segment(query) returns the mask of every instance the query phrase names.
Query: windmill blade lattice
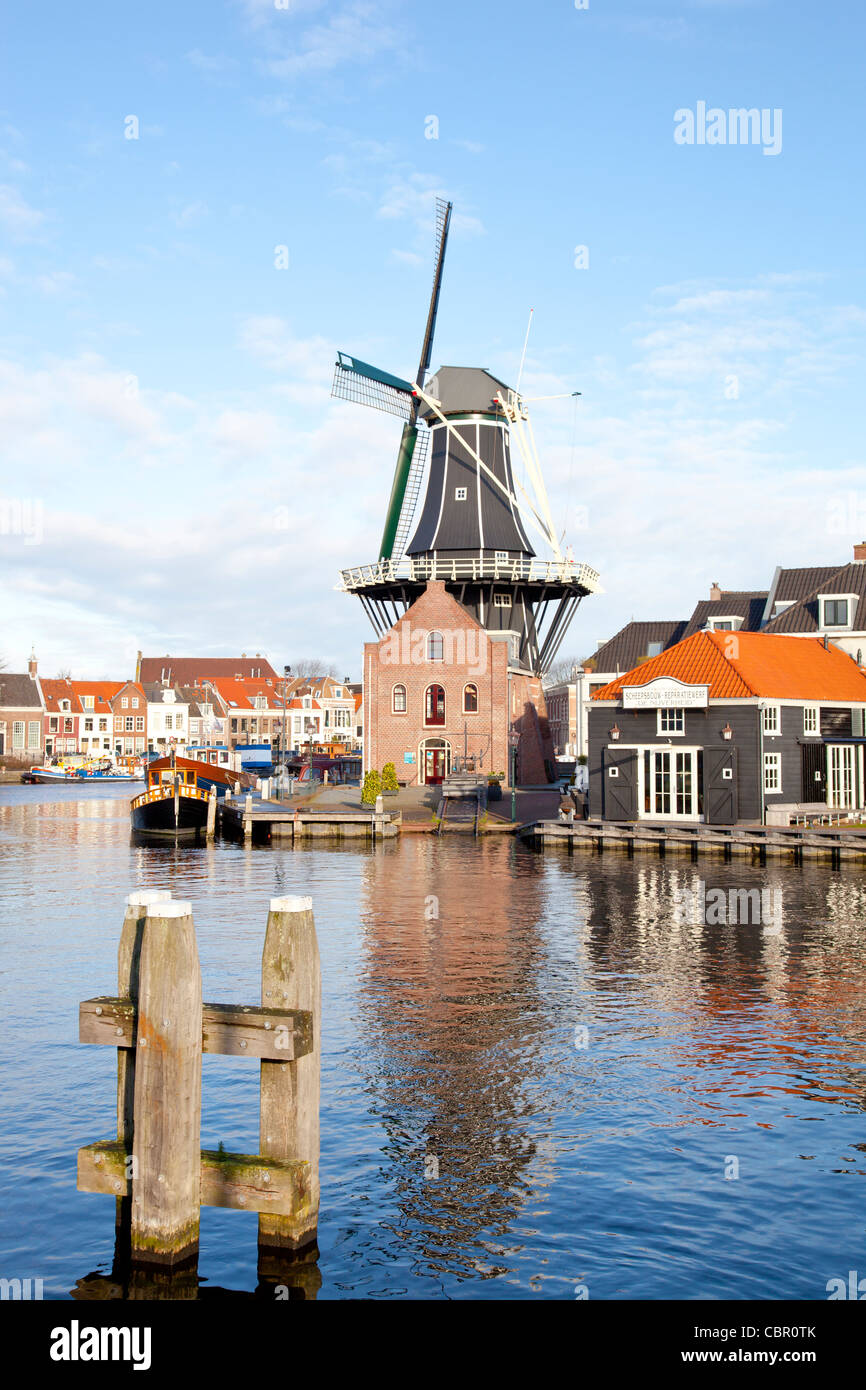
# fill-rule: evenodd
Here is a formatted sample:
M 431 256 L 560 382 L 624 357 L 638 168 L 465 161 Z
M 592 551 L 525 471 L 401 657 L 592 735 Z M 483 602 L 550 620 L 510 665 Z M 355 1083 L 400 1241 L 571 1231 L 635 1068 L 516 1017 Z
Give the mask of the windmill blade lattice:
M 410 421 L 413 413 L 412 384 L 340 351 L 336 362 L 331 396 L 371 407 L 397 416 L 405 421 Z

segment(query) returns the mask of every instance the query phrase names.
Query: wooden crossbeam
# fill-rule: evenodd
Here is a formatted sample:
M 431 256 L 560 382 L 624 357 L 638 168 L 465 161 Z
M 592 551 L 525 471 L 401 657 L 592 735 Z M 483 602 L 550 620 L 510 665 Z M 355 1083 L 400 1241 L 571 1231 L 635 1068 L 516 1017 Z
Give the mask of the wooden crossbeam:
M 202 1006 L 202 1052 L 245 1057 L 281 1062 L 295 1061 L 313 1051 L 313 1027 L 311 1011 L 266 1008 L 259 1005 L 244 1006 L 205 1002 Z M 79 1006 L 79 1041 L 88 1044 L 99 1044 L 131 1049 L 136 1045 L 137 1009 L 129 999 L 105 996 L 82 1001 Z
M 310 1163 L 299 1160 L 283 1160 L 262 1156 L 202 1150 L 201 1155 L 200 1180 L 201 1184 L 200 1204 L 297 1218 L 305 1212 L 310 1200 Z M 121 1141 L 103 1141 L 78 1149 L 77 1186 L 79 1191 L 105 1194 L 119 1197 L 134 1196 L 134 1185 L 129 1176 L 133 1168 L 131 1151 Z

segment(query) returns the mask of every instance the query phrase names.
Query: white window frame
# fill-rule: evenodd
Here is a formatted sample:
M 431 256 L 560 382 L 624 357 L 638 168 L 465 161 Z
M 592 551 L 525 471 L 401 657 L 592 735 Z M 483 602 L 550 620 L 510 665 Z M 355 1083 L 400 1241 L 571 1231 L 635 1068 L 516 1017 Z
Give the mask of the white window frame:
M 685 737 L 685 710 L 681 708 L 667 707 L 660 707 L 657 711 L 657 732 L 659 736 L 674 737 Z M 665 727 L 664 716 L 671 716 L 675 716 L 674 724 L 679 723 L 679 727 Z
M 764 706 L 761 713 L 762 730 L 764 737 L 779 737 L 781 732 L 781 706 L 774 704 Z
M 782 778 L 781 753 L 775 752 L 765 752 L 763 763 L 763 789 L 765 795 L 779 795 L 782 791 Z M 771 785 L 771 781 L 775 781 L 775 785 Z
M 511 594 L 499 592 L 494 592 L 494 607 L 501 609 L 509 609 L 513 606 Z
M 463 501 L 468 499 L 468 488 L 464 486 L 455 486 L 455 501 Z
M 500 550 L 496 550 L 494 553 L 494 559 L 495 563 L 508 563 L 508 552 Z
M 803 711 L 803 733 L 807 736 L 816 736 L 820 735 L 820 707 L 816 706 L 804 706 Z
M 831 629 L 835 631 L 850 629 L 852 618 L 852 596 L 845 594 L 819 596 L 821 621 L 820 625 L 821 629 Z M 828 623 L 826 616 L 826 607 L 828 603 L 845 603 L 846 619 L 841 623 Z

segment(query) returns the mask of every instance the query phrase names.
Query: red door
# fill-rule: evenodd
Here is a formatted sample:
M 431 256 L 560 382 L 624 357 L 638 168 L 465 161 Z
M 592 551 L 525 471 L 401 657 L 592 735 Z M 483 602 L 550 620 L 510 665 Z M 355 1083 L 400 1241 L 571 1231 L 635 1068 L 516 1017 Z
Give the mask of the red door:
M 425 750 L 425 783 L 435 785 L 441 783 L 445 774 L 445 755 L 444 750 Z

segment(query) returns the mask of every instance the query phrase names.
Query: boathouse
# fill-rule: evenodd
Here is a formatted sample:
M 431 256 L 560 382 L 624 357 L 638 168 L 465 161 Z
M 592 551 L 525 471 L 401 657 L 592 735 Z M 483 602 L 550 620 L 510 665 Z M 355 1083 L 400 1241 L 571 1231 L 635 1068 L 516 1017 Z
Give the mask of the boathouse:
M 724 631 L 699 631 L 605 685 L 593 694 L 589 716 L 588 748 L 591 816 L 613 821 L 670 820 L 728 824 L 764 821 L 774 808 L 802 805 L 852 809 L 866 806 L 864 715 L 866 708 L 866 676 L 849 654 L 822 639 Z

